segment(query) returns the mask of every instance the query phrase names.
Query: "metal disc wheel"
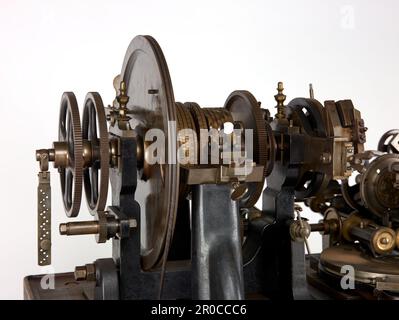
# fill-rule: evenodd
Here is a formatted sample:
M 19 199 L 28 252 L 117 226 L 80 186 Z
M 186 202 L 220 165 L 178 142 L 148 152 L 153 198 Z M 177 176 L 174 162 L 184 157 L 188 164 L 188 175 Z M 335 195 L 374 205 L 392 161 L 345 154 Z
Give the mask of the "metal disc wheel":
M 109 179 L 109 149 L 107 125 L 104 106 L 100 95 L 96 92 L 89 92 L 86 96 L 84 104 L 82 127 L 82 133 L 83 141 L 90 142 L 89 152 L 92 160 L 90 164 L 83 169 L 83 180 L 87 203 L 90 212 L 93 216 L 97 211 L 103 211 L 106 205 Z
M 268 144 L 265 120 L 264 120 L 258 103 L 254 96 L 250 92 L 241 90 L 243 91 L 235 91 L 229 95 L 224 106 L 231 114 L 235 122 L 241 122 L 246 130 L 249 129 L 253 129 L 253 160 L 259 165 L 264 166 L 264 173 L 261 182 L 252 183 L 248 183 L 248 191 L 243 197 L 240 202 L 240 206 L 244 208 L 250 208 L 254 206 L 258 200 L 263 190 L 265 178 L 268 171 L 268 154 L 270 154 Z
M 316 137 L 327 137 L 327 130 L 325 126 L 325 120 L 323 116 L 323 106 L 316 99 L 302 98 L 295 98 L 288 105 L 288 111 L 292 116 L 295 125 L 297 123 L 304 129 L 307 134 Z M 301 201 L 312 196 L 321 191 L 327 186 L 330 180 L 327 175 L 319 172 L 309 171 L 302 173 L 301 178 L 296 188 L 295 196 L 298 201 Z
M 152 128 L 164 134 L 164 150 L 156 150 L 164 154 L 164 163 L 150 164 L 149 172 L 144 179 L 138 179 L 137 188 L 140 192 L 136 193 L 136 198 L 141 208 L 141 245 L 142 265 L 145 270 L 158 266 L 174 230 L 178 203 L 179 187 L 179 164 L 175 161 L 177 154 L 176 120 L 176 108 L 171 80 L 166 62 L 161 49 L 157 42 L 150 36 L 138 36 L 133 39 L 126 52 L 121 74 L 121 80 L 125 81 L 129 100 L 128 107 L 131 111 L 131 119 L 130 123 L 132 128 L 144 128 L 136 132 L 149 132 Z
M 82 188 L 83 155 L 82 137 L 79 110 L 75 95 L 71 92 L 65 92 L 62 97 L 61 101 L 59 121 L 59 142 L 65 142 L 67 146 L 68 162 L 66 166 L 59 168 L 62 195 L 65 212 L 68 217 L 76 217 L 79 212 L 81 202 Z

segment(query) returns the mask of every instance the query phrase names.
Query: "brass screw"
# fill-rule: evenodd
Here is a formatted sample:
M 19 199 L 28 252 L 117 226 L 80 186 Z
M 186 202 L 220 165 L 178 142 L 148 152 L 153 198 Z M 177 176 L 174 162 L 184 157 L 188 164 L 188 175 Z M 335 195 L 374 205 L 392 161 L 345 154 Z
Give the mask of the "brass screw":
M 285 114 L 285 109 L 284 102 L 286 99 L 286 95 L 283 94 L 284 87 L 283 86 L 283 82 L 278 82 L 277 88 L 278 94 L 274 96 L 274 97 L 277 102 L 277 107 L 276 105 L 277 111 L 276 118 L 279 119 L 285 119 L 286 115 Z

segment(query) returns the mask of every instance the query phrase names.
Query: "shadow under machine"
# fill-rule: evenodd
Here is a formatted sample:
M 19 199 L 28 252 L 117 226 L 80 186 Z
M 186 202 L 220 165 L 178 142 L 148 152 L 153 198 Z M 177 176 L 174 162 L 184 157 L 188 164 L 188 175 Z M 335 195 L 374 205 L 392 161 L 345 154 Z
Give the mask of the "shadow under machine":
M 58 170 L 64 207 L 68 219 L 79 215 L 82 195 L 84 190 L 90 220 L 61 223 L 59 234 L 69 236 L 93 234 L 98 243 L 112 241 L 112 257 L 97 260 L 76 268 L 74 272 L 55 275 L 55 286 L 50 290 L 41 286 L 43 275 L 27 276 L 24 280 L 24 292 L 27 299 L 329 299 L 396 299 L 399 294 L 398 228 L 399 216 L 399 130 L 391 130 L 383 135 L 376 150 L 364 151 L 366 128 L 359 112 L 350 100 L 318 102 L 310 89 L 310 98 L 295 98 L 286 105 L 282 82 L 277 84 L 276 113 L 264 108 L 249 91 L 233 91 L 222 106 L 210 109 L 193 102 L 176 102 L 166 61 L 158 43 L 151 36 L 136 36 L 128 47 L 120 75 L 115 78 L 116 99 L 106 108 L 97 92 L 88 93 L 83 104 L 82 118 L 73 92 L 65 92 L 61 99 L 58 140 L 50 148 L 35 151 L 40 166 L 38 192 L 38 265 L 51 265 L 51 211 L 50 162 Z M 312 231 L 322 233 L 323 249 L 321 254 L 309 254 L 308 238 Z M 310 223 L 300 215 L 304 205 L 321 216 L 319 223 Z M 109 183 L 112 190 L 112 202 L 107 205 Z M 254 207 L 262 197 L 262 209 Z

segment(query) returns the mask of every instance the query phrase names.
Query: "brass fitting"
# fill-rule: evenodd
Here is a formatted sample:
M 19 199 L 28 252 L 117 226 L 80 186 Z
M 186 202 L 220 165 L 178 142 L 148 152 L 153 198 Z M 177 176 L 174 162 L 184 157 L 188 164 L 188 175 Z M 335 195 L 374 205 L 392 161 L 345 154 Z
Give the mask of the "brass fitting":
M 290 226 L 290 230 L 289 228 L 291 239 L 294 241 L 302 242 L 306 240 L 310 235 L 311 231 L 311 227 L 309 223 L 305 220 L 302 219 L 302 221 L 298 220 L 293 221 Z
M 87 264 L 83 266 L 79 266 L 75 267 L 74 276 L 75 280 L 78 281 L 95 281 L 96 279 L 96 268 L 94 264 Z
M 65 223 L 60 224 L 59 229 L 60 234 L 69 236 L 76 235 L 83 235 L 94 234 L 96 239 L 97 243 L 104 243 L 109 239 L 116 236 L 120 230 L 120 224 L 118 220 L 113 216 L 102 211 L 96 213 L 96 220 L 92 221 L 85 221 Z M 129 221 L 129 227 L 132 229 L 137 227 L 137 222 L 134 218 Z
M 277 113 L 275 117 L 280 120 L 286 118 L 284 102 L 286 99 L 286 95 L 283 94 L 284 87 L 283 86 L 283 82 L 278 82 L 277 88 L 278 94 L 277 93 L 274 97 L 277 102 L 277 107 L 276 105 L 277 111 Z
M 396 245 L 396 236 L 395 232 L 391 229 L 386 227 L 381 227 L 374 232 L 371 239 L 371 244 L 374 251 L 379 254 L 386 254 L 392 252 Z
M 65 223 L 60 224 L 59 229 L 61 235 L 81 235 L 94 234 L 96 239 L 96 243 L 103 243 L 112 237 L 116 235 L 119 230 L 119 224 L 117 220 L 112 216 L 108 216 L 106 213 L 101 211 L 96 213 L 96 220 L 92 221 L 85 221 Z
M 99 231 L 99 222 L 97 221 L 84 221 L 80 222 L 77 222 L 61 223 L 59 227 L 59 231 L 61 235 L 67 235 L 69 236 L 74 235 L 78 235 L 97 234 Z
M 391 253 L 394 249 L 396 245 L 396 241 L 397 237 L 395 231 L 390 228 L 377 225 L 371 221 L 367 219 L 363 219 L 359 216 L 355 214 L 352 214 L 344 221 L 343 226 L 343 235 L 346 240 L 350 241 L 359 240 L 367 243 L 374 254 L 382 255 Z
M 66 142 L 53 142 L 54 162 L 54 167 L 57 168 L 66 168 L 68 165 L 69 157 L 68 146 Z
M 109 147 L 110 161 L 111 167 L 115 168 L 118 167 L 119 148 L 118 143 L 119 140 L 115 138 L 111 138 L 109 142 Z
M 119 94 L 116 98 L 117 101 L 119 105 L 119 109 L 126 109 L 129 98 L 126 93 L 126 83 L 123 81 L 120 82 Z

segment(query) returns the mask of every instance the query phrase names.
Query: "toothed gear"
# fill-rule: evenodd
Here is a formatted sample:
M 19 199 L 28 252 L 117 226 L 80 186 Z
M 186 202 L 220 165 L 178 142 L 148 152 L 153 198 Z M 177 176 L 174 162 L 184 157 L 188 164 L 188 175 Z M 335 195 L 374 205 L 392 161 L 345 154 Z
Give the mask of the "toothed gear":
M 81 127 L 79 111 L 77 101 L 73 92 L 66 92 L 62 95 L 59 122 L 59 142 L 67 142 L 68 156 L 68 165 L 64 168 L 59 168 L 62 195 L 65 212 L 68 217 L 76 217 L 79 212 L 81 202 L 82 192 L 83 162 L 83 147 Z
M 242 90 L 232 92 L 227 99 L 224 106 L 232 115 L 234 121 L 238 121 L 243 123 L 245 129 L 252 129 L 254 134 L 253 158 L 256 163 L 264 167 L 263 177 L 261 182 L 253 183 L 248 183 L 248 191 L 241 201 L 241 207 L 246 208 L 250 208 L 255 205 L 262 193 L 266 176 L 270 171 L 268 164 L 269 145 L 268 144 L 266 128 L 264 119 L 258 103 L 254 96 L 250 92 Z
M 100 94 L 96 92 L 89 92 L 86 96 L 84 104 L 82 127 L 82 134 L 83 140 L 87 140 L 91 142 L 94 147 L 98 150 L 98 157 L 87 167 L 83 171 L 83 179 L 87 205 L 91 214 L 93 215 L 98 211 L 103 211 L 105 208 L 108 194 L 109 176 L 109 145 L 107 125 L 105 110 Z M 100 169 L 100 175 L 97 173 Z

